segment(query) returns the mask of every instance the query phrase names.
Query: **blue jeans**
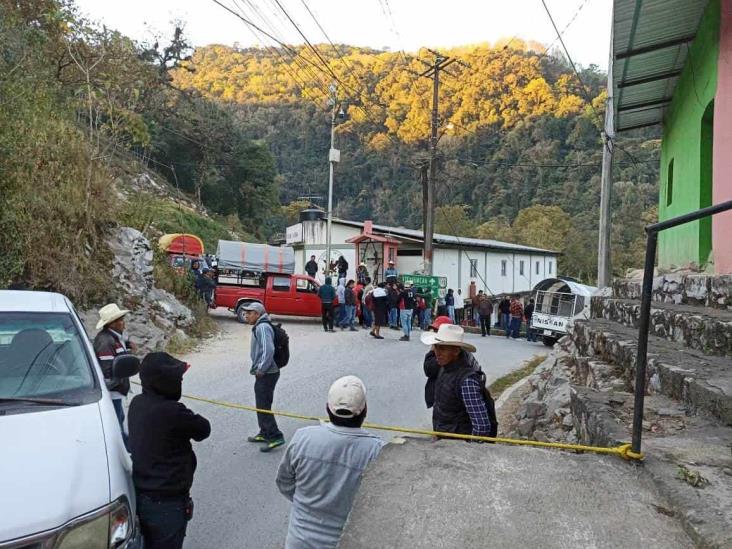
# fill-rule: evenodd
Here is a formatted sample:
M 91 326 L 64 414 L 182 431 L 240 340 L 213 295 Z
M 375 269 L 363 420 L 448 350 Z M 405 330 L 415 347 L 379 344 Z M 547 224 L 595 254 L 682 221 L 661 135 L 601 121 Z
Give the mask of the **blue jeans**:
M 340 326 L 343 321 L 344 316 L 345 306 L 341 304 L 335 306 L 333 315 L 334 317 L 334 321 L 335 325 Z
M 455 309 L 453 305 L 449 305 L 451 306 L 447 306 L 447 313 L 450 319 L 453 324 L 455 323 Z
M 124 429 L 124 422 L 125 416 L 123 404 L 123 399 L 112 399 L 112 401 L 116 415 L 118 419 L 125 448 L 129 451 L 128 436 Z
M 364 305 L 363 304 L 361 309 L 363 318 L 364 327 L 370 328 L 372 326 L 373 320 L 373 315 L 371 311 Z
M 506 333 L 507 338 L 510 336 L 514 338 L 514 339 L 519 337 L 521 322 L 522 322 L 520 318 L 510 318 L 510 324 L 509 329 Z
M 344 305 L 344 313 L 343 318 L 341 323 L 341 327 L 354 327 L 355 321 L 355 317 L 356 305 Z
M 426 308 L 422 311 L 421 318 L 421 330 L 427 330 L 430 324 L 431 324 L 432 310 L 431 308 Z
M 412 321 L 413 309 L 404 309 L 400 311 L 401 323 L 403 332 L 406 337 L 410 336 L 412 328 Z
M 398 323 L 398 309 L 394 307 L 393 307 L 389 309 L 389 310 L 388 318 L 390 327 L 397 327 Z
M 527 339 L 528 342 L 536 342 L 537 340 L 537 330 L 534 329 L 530 327 L 530 322 L 529 320 L 526 327 Z
M 178 549 L 182 548 L 188 521 L 186 517 L 187 496 L 163 499 L 150 496 L 139 492 L 136 499 L 137 503 L 137 513 L 139 517 L 145 549 Z
M 501 322 L 501 326 L 503 330 L 507 333 L 510 331 L 510 314 L 506 313 L 502 313 L 500 314 Z

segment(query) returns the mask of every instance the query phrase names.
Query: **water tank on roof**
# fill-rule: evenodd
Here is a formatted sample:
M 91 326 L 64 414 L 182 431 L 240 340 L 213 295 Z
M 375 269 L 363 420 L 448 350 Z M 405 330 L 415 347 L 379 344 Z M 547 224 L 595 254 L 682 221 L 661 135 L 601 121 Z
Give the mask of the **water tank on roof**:
M 325 219 L 326 215 L 324 211 L 316 208 L 311 208 L 300 211 L 300 222 L 311 221 L 319 221 Z

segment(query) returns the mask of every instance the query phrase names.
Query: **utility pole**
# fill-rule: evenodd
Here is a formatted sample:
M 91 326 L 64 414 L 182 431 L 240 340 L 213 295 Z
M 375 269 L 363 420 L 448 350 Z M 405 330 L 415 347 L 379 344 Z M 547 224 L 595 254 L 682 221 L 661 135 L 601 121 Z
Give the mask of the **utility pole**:
M 336 113 L 342 118 L 345 114 L 338 100 L 337 91 L 337 85 L 334 83 L 329 86 L 330 95 L 329 104 L 331 107 L 331 137 L 329 153 L 329 176 L 328 199 L 327 222 L 326 249 L 326 276 L 330 275 L 331 249 L 332 225 L 333 197 L 334 169 L 336 163 L 340 162 L 340 151 L 334 147 L 336 122 Z
M 602 288 L 610 286 L 612 282 L 611 250 L 612 215 L 611 211 L 612 189 L 612 167 L 614 152 L 613 140 L 614 135 L 613 84 L 613 54 L 611 48 L 607 80 L 607 101 L 605 113 L 605 125 L 602 133 L 603 155 L 602 163 L 600 209 L 598 254 L 597 281 L 598 288 Z M 612 30 L 611 32 L 611 45 L 612 43 Z
M 439 119 L 439 81 L 440 72 L 457 60 L 448 56 L 444 56 L 429 49 L 435 55 L 433 63 L 429 64 L 422 61 L 430 67 L 419 76 L 433 79 L 433 91 L 431 125 L 429 168 L 429 176 L 423 198 L 425 205 L 423 225 L 424 229 L 424 246 L 423 250 L 425 275 L 433 275 L 433 245 L 435 202 L 435 185 L 437 169 L 437 154 Z

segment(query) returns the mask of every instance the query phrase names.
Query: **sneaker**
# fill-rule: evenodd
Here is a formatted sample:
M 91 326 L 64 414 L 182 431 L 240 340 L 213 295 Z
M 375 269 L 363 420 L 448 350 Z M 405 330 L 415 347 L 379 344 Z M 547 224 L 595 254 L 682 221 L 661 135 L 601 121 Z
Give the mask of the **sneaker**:
M 355 332 L 359 330 L 353 327 L 351 327 L 349 331 Z
M 373 336 L 377 339 L 384 339 L 384 337 L 379 335 L 375 335 Z
M 256 434 L 258 435 L 247 437 L 247 441 L 251 443 L 265 443 L 267 442 L 266 438 L 262 435 L 260 434 Z
M 398 340 L 401 341 L 410 341 L 410 340 L 409 336 L 405 336 L 407 335 L 403 336 Z
M 261 447 L 259 451 L 266 453 L 271 451 L 276 448 L 285 444 L 285 438 L 280 438 L 270 441 L 268 441 L 266 445 Z

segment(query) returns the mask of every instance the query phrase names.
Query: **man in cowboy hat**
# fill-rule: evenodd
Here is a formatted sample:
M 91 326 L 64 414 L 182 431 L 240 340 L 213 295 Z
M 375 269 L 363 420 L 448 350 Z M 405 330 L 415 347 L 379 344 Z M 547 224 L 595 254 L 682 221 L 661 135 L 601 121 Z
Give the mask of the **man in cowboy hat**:
M 396 283 L 398 276 L 398 272 L 395 266 L 395 262 L 392 260 L 388 260 L 388 267 L 385 271 L 384 276 L 385 274 L 385 279 L 387 283 Z
M 129 310 L 119 308 L 118 304 L 110 303 L 99 310 L 99 320 L 96 326 L 99 331 L 95 337 L 93 344 L 94 349 L 105 379 L 105 383 L 110 393 L 116 414 L 119 421 L 124 443 L 128 448 L 128 438 L 123 425 L 125 416 L 123 402 L 130 389 L 129 378 L 118 378 L 112 377 L 112 364 L 116 356 L 136 351 L 137 347 L 125 334 L 125 322 L 124 317 L 128 314 Z
M 361 286 L 366 286 L 366 280 L 369 276 L 369 273 L 366 264 L 362 261 L 357 268 L 356 273 L 357 280 L 358 284 L 363 285 Z
M 285 544 L 285 549 L 336 549 L 342 530 L 348 516 L 363 473 L 369 463 L 377 457 L 384 443 L 379 437 L 361 428 L 367 414 L 366 389 L 362 381 L 357 377 L 350 375 L 337 379 L 329 388 L 326 409 L 331 422 L 302 428 L 295 433 L 283 457 L 277 473 L 276 483 L 280 492 L 292 502 L 287 536 Z
M 426 405 L 433 408 L 433 427 L 434 431 L 481 436 L 495 436 L 495 425 L 492 425 L 484 392 L 485 377 L 472 353 L 477 350 L 474 346 L 464 341 L 464 330 L 459 326 L 451 324 L 441 324 L 436 333 L 430 332 L 422 334 L 421 340 L 424 344 L 432 346 L 432 350 L 425 356 L 424 367 L 428 380 L 425 390 Z

